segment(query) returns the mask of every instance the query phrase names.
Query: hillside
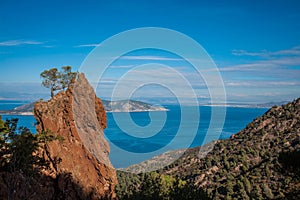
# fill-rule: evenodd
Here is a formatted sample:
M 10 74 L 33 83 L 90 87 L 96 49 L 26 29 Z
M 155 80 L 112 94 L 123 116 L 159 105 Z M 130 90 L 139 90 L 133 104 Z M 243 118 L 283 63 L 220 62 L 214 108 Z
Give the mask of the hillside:
M 19 112 L 32 112 L 34 110 L 34 106 L 35 102 L 33 102 L 31 103 L 22 105 L 14 108 L 14 111 Z
M 231 139 L 217 141 L 212 151 L 207 154 L 203 159 L 199 157 L 201 147 L 188 149 L 182 157 L 172 164 L 157 172 L 161 174 L 180 178 L 195 185 L 200 189 L 205 191 L 214 199 L 300 199 L 300 98 L 294 101 L 280 107 L 274 106 L 262 116 L 257 118 L 244 129 L 230 138 Z M 119 172 L 119 181 L 122 185 L 122 178 L 125 172 Z M 141 174 L 137 177 L 143 177 L 146 175 Z M 136 176 L 132 175 L 135 180 Z
M 112 101 L 102 100 L 102 102 L 107 112 L 132 112 L 151 111 L 166 111 L 167 109 L 163 107 L 153 105 L 139 101 L 132 100 L 128 100 Z

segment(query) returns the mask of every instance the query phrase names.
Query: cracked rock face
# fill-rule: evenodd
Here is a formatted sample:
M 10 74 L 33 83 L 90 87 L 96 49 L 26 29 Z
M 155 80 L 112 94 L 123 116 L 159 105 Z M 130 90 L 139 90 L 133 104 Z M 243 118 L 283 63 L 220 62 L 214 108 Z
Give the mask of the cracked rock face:
M 103 131 L 106 127 L 106 116 L 104 108 L 100 99 L 96 96 L 92 87 L 83 74 L 79 74 L 77 79 L 65 92 L 61 92 L 54 96 L 51 100 L 44 102 L 37 102 L 34 107 L 34 114 L 37 121 L 37 132 L 49 130 L 56 136 L 62 137 L 63 141 L 51 141 L 42 152 L 42 156 L 51 163 L 50 169 L 43 173 L 57 180 L 59 184 L 56 189 L 70 193 L 70 197 L 76 197 L 76 192 L 69 189 L 71 183 L 65 183 L 63 178 L 60 181 L 60 174 L 69 174 L 74 182 L 81 187 L 86 194 L 91 194 L 92 198 L 103 198 L 105 197 L 110 199 L 115 197 L 114 187 L 117 183 L 116 172 L 110 162 L 108 155 L 110 150 L 107 142 L 104 137 Z

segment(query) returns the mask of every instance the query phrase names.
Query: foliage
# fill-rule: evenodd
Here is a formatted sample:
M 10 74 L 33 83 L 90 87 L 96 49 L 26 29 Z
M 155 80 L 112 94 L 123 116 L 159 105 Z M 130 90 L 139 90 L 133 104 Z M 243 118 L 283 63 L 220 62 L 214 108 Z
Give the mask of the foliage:
M 279 157 L 279 161 L 282 163 L 284 171 L 287 172 L 292 172 L 292 173 L 300 178 L 300 149 L 296 149 L 296 150 L 286 152 L 282 152 Z
M 51 179 L 47 178 L 40 172 L 45 169 L 49 169 L 50 163 L 45 160 L 42 155 L 39 155 L 39 150 L 44 147 L 49 142 L 57 139 L 61 141 L 61 139 L 53 135 L 50 131 L 46 131 L 36 134 L 32 134 L 28 128 L 24 127 L 18 127 L 18 119 L 9 119 L 4 122 L 0 117 L 0 175 L 1 191 L 0 198 L 11 199 L 32 199 L 33 196 L 40 192 L 35 190 L 43 189 L 42 182 L 48 181 L 51 186 Z
M 141 174 L 138 175 L 119 171 L 117 172 L 119 184 L 116 189 L 118 199 L 137 199 L 145 200 L 149 199 L 164 200 L 174 200 L 178 199 L 185 200 L 211 199 L 204 191 L 187 182 L 169 175 L 160 174 L 156 172 L 153 172 Z
M 201 159 L 197 156 L 201 148 L 199 147 L 187 150 L 183 156 L 171 165 L 166 167 L 159 172 L 162 174 L 169 174 L 202 186 L 204 190 L 208 192 L 215 199 L 271 199 L 275 198 L 282 199 L 290 198 L 295 199 L 300 199 L 300 190 L 299 186 L 300 178 L 299 174 L 300 144 L 300 98 L 295 101 L 280 107 L 274 107 L 268 111 L 261 117 L 257 118 L 244 129 L 227 140 L 219 140 L 214 147 L 214 149 Z
M 0 139 L 1 143 L 0 152 L 0 171 L 17 172 L 15 171 L 21 172 L 25 174 L 32 175 L 30 174 L 35 173 L 37 168 L 43 168 L 47 167 L 46 161 L 36 153 L 40 148 L 48 142 L 53 140 L 60 139 L 60 138 L 54 136 L 51 132 L 47 131 L 37 134 L 32 134 L 28 128 L 24 127 L 18 127 L 18 119 L 9 119 L 4 122 L 0 117 Z
M 183 156 L 170 165 L 158 171 L 159 175 L 155 174 L 149 175 L 144 174 L 136 175 L 126 174 L 118 172 L 119 187 L 117 192 L 121 198 L 126 194 L 130 197 L 137 197 L 150 198 L 162 199 L 167 196 L 171 200 L 175 191 L 179 191 L 174 199 L 189 199 L 189 194 L 195 195 L 195 192 L 205 192 L 214 199 L 300 199 L 300 126 L 300 98 L 294 101 L 280 107 L 273 107 L 262 116 L 255 119 L 244 129 L 238 133 L 233 135 L 230 139 L 216 141 L 213 150 L 207 153 L 205 157 L 199 157 L 199 152 L 206 151 L 199 147 L 187 149 Z M 186 182 L 188 192 L 183 192 L 183 187 L 176 188 L 176 183 L 172 177 L 176 177 L 175 180 L 180 180 Z M 184 193 L 184 197 L 179 196 Z
M 70 86 L 68 85 L 70 85 L 73 78 L 76 78 L 77 72 L 72 72 L 72 70 L 71 66 L 64 66 L 60 69 L 62 69 L 62 71 L 60 75 L 61 76 L 60 80 L 61 88 L 64 90 Z
M 77 76 L 77 72 L 72 72 L 72 68 L 69 66 L 63 66 L 60 71 L 56 68 L 52 68 L 48 70 L 44 70 L 40 75 L 43 81 L 42 80 L 42 85 L 47 88 L 50 88 L 52 98 L 54 96 L 54 92 L 60 90 L 64 90 L 69 87 L 73 79 Z

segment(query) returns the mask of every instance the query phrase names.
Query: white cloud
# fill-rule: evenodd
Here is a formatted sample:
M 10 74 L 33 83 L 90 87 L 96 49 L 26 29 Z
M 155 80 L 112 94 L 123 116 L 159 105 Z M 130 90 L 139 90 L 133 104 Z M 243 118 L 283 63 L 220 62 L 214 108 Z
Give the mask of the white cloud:
M 227 72 L 228 71 L 268 71 L 276 69 L 285 69 L 289 67 L 296 66 L 300 66 L 300 56 L 298 57 L 282 57 L 278 58 L 261 60 L 255 61 L 248 61 L 251 63 L 241 64 L 236 65 L 220 68 L 219 67 L 219 71 Z
M 0 42 L 0 46 L 12 46 L 27 45 L 37 45 L 44 44 L 44 42 L 37 41 L 33 40 L 7 40 L 9 41 L 4 41 Z
M 168 61 L 181 61 L 184 59 L 178 58 L 171 58 L 167 57 L 155 56 L 148 56 L 145 55 L 141 56 L 124 56 L 120 57 L 120 59 L 133 60 L 153 60 Z
M 141 68 L 136 68 L 129 71 L 121 77 L 113 79 L 104 80 L 104 83 L 100 82 L 98 86 L 99 91 L 102 91 L 102 94 L 106 96 L 112 96 L 114 91 L 115 97 L 122 99 L 126 99 L 129 94 L 135 90 L 139 89 L 137 93 L 139 97 L 149 97 L 153 96 L 161 98 L 170 96 L 172 94 L 165 91 L 169 89 L 173 90 L 175 94 L 181 97 L 192 98 L 193 96 L 191 92 L 196 89 L 189 85 L 189 81 L 182 76 L 182 74 L 171 68 L 155 67 L 151 68 L 144 66 L 139 67 Z
M 116 65 L 114 66 L 109 66 L 109 68 L 116 69 L 129 69 L 135 66 L 136 65 Z
M 92 43 L 90 44 L 83 44 L 75 46 L 76 47 L 96 47 L 100 44 L 96 43 Z
M 41 47 L 48 48 L 55 48 L 57 46 L 51 45 L 44 45 Z
M 264 50 L 257 52 L 250 52 L 246 50 L 233 50 L 232 53 L 233 55 L 240 56 L 254 56 L 266 58 L 270 57 L 283 56 L 300 56 L 300 46 L 297 46 L 290 49 L 286 49 L 277 51 L 270 51 Z
M 289 86 L 300 86 L 300 82 L 298 81 L 225 81 L 225 86 L 228 87 L 272 87 Z
M 244 50 L 232 50 L 232 54 L 236 56 L 266 56 L 266 54 L 269 53 L 265 50 L 264 50 L 260 52 L 251 52 Z
M 264 50 L 257 52 L 250 52 L 246 50 L 236 50 L 232 51 L 232 54 L 238 56 L 245 56 L 244 60 L 248 58 L 244 63 L 223 67 L 219 69 L 223 76 L 224 82 L 229 99 L 236 101 L 250 101 L 263 102 L 287 99 L 290 97 L 294 97 L 299 95 L 300 81 L 299 82 L 300 72 L 299 68 L 300 66 L 300 46 L 276 51 L 270 51 Z M 243 95 L 240 97 L 235 94 Z

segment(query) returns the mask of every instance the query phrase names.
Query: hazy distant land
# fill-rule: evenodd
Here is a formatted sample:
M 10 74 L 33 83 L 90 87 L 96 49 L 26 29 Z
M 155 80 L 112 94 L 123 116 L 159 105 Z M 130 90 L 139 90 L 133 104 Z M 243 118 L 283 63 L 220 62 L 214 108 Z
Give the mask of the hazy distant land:
M 132 100 L 128 100 L 112 101 L 102 100 L 104 107 L 107 112 L 136 112 L 157 111 L 165 111 L 169 110 L 163 107 L 164 106 L 154 105 L 139 101 Z M 31 102 L 33 103 L 30 103 L 15 107 L 13 110 L 4 110 L 0 111 L 0 115 L 33 115 L 34 103 L 36 102 Z

